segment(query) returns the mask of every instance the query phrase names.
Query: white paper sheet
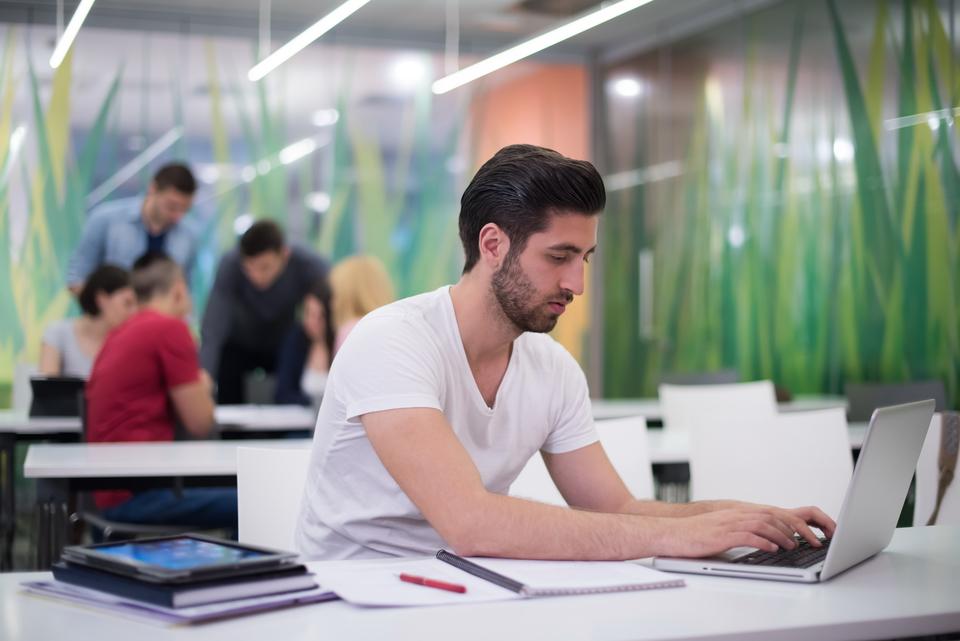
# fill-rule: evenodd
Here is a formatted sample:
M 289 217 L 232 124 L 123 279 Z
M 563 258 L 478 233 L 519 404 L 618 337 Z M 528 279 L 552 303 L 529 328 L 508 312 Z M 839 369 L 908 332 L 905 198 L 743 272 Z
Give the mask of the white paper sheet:
M 419 606 L 472 603 L 514 599 L 520 599 L 520 595 L 463 572 L 433 557 L 418 559 L 403 559 L 318 562 L 307 565 L 323 585 L 351 604 L 369 606 Z M 458 593 L 400 581 L 399 575 L 403 572 L 414 575 L 466 586 L 466 593 Z

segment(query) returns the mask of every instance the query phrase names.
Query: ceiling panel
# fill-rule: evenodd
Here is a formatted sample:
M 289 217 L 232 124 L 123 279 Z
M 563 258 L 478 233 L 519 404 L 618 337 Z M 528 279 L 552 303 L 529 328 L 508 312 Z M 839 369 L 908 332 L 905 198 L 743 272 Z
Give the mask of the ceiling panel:
M 455 6 L 459 14 L 460 48 L 464 53 L 484 55 L 549 28 L 564 20 L 556 14 L 598 5 L 582 0 L 373 0 L 330 33 L 327 39 L 340 43 L 355 41 L 360 44 L 433 48 L 444 46 L 448 7 Z M 699 28 L 767 3 L 771 0 L 655 0 L 646 5 L 554 48 L 552 54 L 580 56 L 587 53 L 622 52 L 656 44 L 669 34 L 684 34 L 693 26 Z M 88 18 L 89 25 L 109 27 L 132 27 L 256 36 L 261 0 L 149 0 L 98 0 Z M 271 27 L 276 46 L 292 34 L 307 26 L 339 4 L 341 0 L 270 0 Z M 0 19 L 52 24 L 55 20 L 56 0 L 0 0 Z M 66 0 L 67 17 L 78 0 Z M 531 6 L 544 11 L 530 11 Z

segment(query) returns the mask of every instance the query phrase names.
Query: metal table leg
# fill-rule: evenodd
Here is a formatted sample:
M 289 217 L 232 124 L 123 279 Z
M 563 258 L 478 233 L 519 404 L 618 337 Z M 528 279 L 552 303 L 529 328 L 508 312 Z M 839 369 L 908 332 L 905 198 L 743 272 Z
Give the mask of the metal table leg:
M 13 545 L 16 526 L 15 489 L 14 483 L 15 479 L 16 437 L 12 434 L 0 434 L 0 466 L 2 466 L 2 475 L 0 475 L 0 571 L 12 571 Z

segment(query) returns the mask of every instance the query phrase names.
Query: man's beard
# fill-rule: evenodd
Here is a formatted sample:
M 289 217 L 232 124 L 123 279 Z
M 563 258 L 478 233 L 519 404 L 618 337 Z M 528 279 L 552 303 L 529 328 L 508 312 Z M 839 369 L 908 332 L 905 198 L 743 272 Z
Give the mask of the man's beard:
M 559 315 L 551 312 L 547 306 L 549 301 L 572 301 L 573 295 L 569 292 L 560 292 L 551 298 L 539 300 L 536 288 L 520 267 L 518 258 L 509 253 L 503 264 L 494 274 L 491 283 L 492 291 L 506 318 L 520 331 L 543 333 L 551 331 L 557 323 Z

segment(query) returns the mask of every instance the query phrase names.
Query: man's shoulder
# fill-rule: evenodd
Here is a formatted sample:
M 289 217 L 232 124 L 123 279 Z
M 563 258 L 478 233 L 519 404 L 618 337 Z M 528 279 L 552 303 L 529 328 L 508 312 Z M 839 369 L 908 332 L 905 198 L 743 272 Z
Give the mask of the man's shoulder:
M 146 337 L 150 340 L 167 340 L 172 335 L 185 335 L 189 337 L 189 326 L 181 319 L 149 310 L 143 310 L 132 317 L 119 329 L 126 330 L 121 333 L 129 337 Z
M 89 214 L 88 219 L 92 221 L 98 221 L 106 223 L 136 221 L 139 217 L 140 211 L 142 204 L 142 197 L 129 197 L 115 200 L 100 204 L 93 208 Z
M 575 367 L 579 369 L 579 364 L 566 348 L 547 333 L 526 332 L 516 339 L 516 343 L 520 348 L 526 361 L 535 368 L 550 371 L 555 371 L 559 368 Z
M 442 289 L 401 299 L 380 307 L 364 316 L 351 331 L 347 341 L 355 334 L 365 341 L 392 342 L 406 338 L 413 341 L 434 343 L 439 340 L 439 335 L 444 324 L 443 317 L 443 300 L 441 296 L 446 295 L 446 287 Z
M 315 250 L 299 243 L 292 243 L 289 245 L 290 253 L 290 262 L 295 269 L 306 271 L 323 271 L 327 269 L 328 265 L 327 261 Z
M 365 316 L 362 320 L 371 319 L 380 319 L 403 320 L 413 324 L 430 322 L 435 318 L 441 316 L 444 311 L 444 296 L 448 297 L 447 286 L 439 289 L 400 299 L 376 309 Z

